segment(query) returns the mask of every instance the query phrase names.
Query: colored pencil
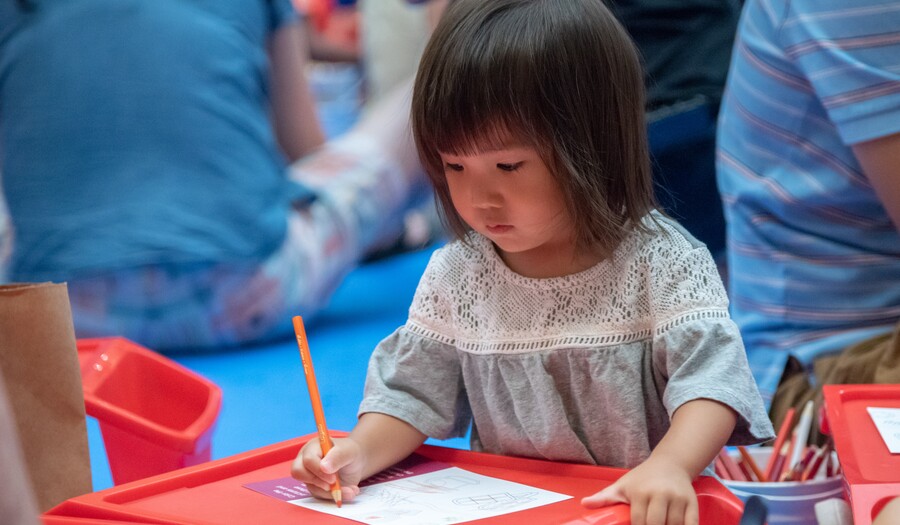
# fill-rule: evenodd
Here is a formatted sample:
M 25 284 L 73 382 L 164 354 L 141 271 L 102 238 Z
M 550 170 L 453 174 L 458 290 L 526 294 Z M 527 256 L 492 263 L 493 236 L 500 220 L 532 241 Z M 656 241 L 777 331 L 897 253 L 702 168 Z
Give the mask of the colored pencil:
M 802 454 L 801 459 L 796 463 L 781 477 L 780 481 L 799 481 L 802 474 L 809 464 L 815 455 L 817 448 L 815 447 L 804 447 Z
M 716 473 L 721 479 L 728 480 L 732 479 L 720 457 L 716 456 L 714 463 L 714 469 Z
M 768 480 L 777 479 L 773 476 L 775 464 L 785 441 L 790 433 L 791 426 L 795 415 L 795 410 L 792 406 L 786 412 L 781 424 L 772 448 L 772 452 L 767 463 L 764 473 L 764 477 Z
M 812 424 L 813 416 L 814 404 L 812 400 L 808 400 L 803 407 L 799 420 L 794 430 L 794 443 L 792 453 L 786 467 L 789 472 L 799 463 L 805 453 Z
M 766 478 L 772 481 L 778 481 L 781 476 L 787 460 L 790 455 L 791 448 L 793 444 L 793 439 L 792 439 L 784 443 L 780 451 L 778 452 L 775 464 L 772 471 L 771 475 Z
M 768 480 L 755 461 L 744 446 L 737 446 L 738 449 L 744 462 L 752 472 L 757 481 L 764 482 L 768 481 Z
M 325 419 L 307 339 L 302 318 L 295 315 L 292 319 L 306 379 L 320 445 L 323 457 L 332 449 L 332 442 L 327 430 Z M 339 481 L 337 478 L 330 488 L 331 495 L 339 509 L 342 504 L 342 495 Z
M 821 466 L 826 455 L 831 455 L 831 443 L 827 442 L 824 446 L 818 449 L 816 455 L 802 474 L 800 480 L 802 482 L 813 479 Z
M 760 481 L 755 476 L 751 470 L 747 465 L 743 458 L 739 458 L 735 461 L 745 479 L 748 481 Z
M 735 460 L 729 454 L 724 448 L 719 451 L 718 456 L 721 460 L 726 470 L 730 475 L 732 480 L 741 481 L 750 481 L 743 473 Z

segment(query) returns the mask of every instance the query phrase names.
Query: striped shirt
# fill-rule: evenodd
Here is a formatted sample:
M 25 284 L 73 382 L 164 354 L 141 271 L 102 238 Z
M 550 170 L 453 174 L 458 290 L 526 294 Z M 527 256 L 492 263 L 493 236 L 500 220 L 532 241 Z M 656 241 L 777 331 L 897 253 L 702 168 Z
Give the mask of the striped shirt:
M 741 328 L 753 373 L 767 402 L 774 391 L 789 353 L 808 365 L 813 358 L 890 329 L 900 318 L 900 238 L 849 146 L 900 132 L 900 0 L 747 0 L 740 24 L 718 128 L 717 171 L 728 223 L 728 257 L 733 318 Z

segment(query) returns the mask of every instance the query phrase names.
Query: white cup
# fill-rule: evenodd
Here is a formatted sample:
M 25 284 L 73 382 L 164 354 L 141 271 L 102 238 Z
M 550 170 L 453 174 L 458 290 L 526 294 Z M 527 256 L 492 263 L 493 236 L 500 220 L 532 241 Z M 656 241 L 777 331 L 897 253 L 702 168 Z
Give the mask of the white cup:
M 768 507 L 768 525 L 818 525 L 814 508 L 816 503 L 833 498 L 843 497 L 843 480 L 841 476 L 825 477 L 824 468 L 821 468 L 815 477 L 803 482 L 796 481 L 776 482 L 759 482 L 722 480 L 723 484 L 744 502 L 752 495 L 761 496 Z M 772 452 L 772 447 L 751 447 L 746 449 L 760 468 L 764 469 Z M 836 455 L 832 452 L 834 460 Z M 736 462 L 739 456 L 735 456 Z

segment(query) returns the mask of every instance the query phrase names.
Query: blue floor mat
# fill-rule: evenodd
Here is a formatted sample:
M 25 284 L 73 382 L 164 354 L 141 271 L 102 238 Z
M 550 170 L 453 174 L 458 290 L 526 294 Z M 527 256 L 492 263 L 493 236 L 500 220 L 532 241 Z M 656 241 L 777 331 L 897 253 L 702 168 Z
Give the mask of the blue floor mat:
M 377 343 L 405 322 L 415 288 L 433 250 L 429 249 L 394 256 L 363 265 L 352 272 L 345 280 L 326 309 L 306 326 L 324 410 L 329 429 L 350 430 L 356 421 L 356 411 L 361 400 L 368 357 Z M 222 407 L 212 439 L 212 459 L 225 457 L 310 433 L 316 431 L 296 340 L 292 338 L 280 342 L 208 354 L 173 356 L 176 361 L 216 383 L 223 391 Z M 97 421 L 89 417 L 88 426 L 94 490 L 101 490 L 113 485 Z M 460 448 L 469 447 L 466 437 L 431 443 Z

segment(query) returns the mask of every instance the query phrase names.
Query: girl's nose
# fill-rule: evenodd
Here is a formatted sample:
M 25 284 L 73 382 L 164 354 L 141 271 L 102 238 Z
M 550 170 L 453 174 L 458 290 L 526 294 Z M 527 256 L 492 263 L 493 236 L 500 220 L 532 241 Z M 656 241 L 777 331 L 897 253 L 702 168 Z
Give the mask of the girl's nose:
M 492 184 L 482 183 L 477 183 L 472 185 L 469 192 L 471 205 L 476 208 L 486 208 L 499 207 L 502 202 L 502 195 Z

